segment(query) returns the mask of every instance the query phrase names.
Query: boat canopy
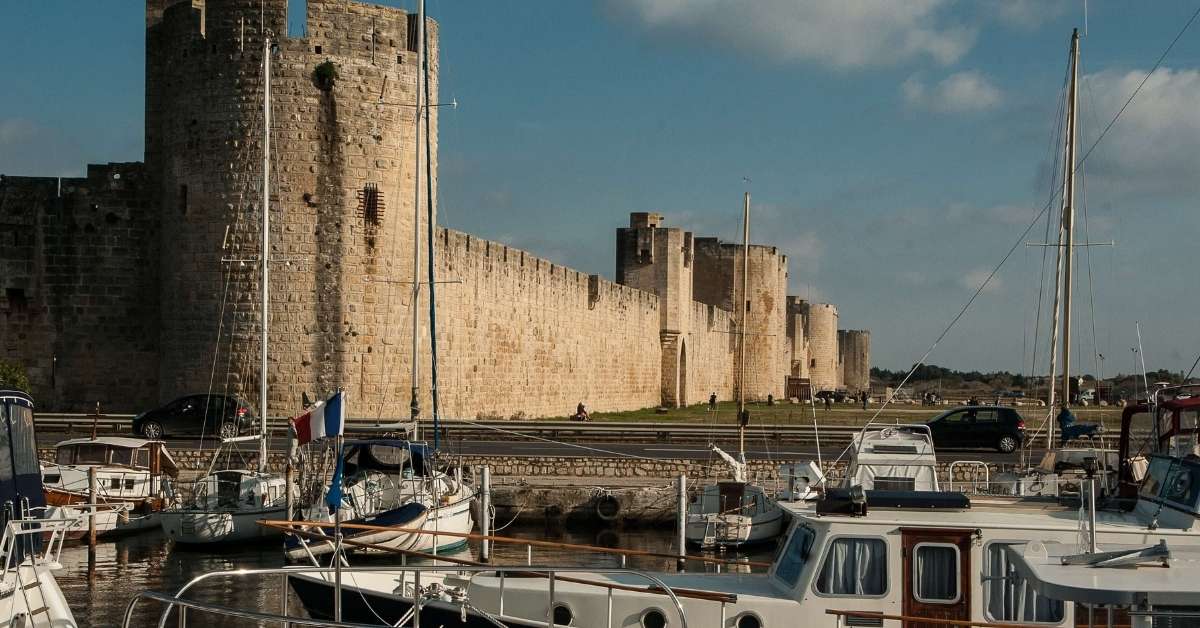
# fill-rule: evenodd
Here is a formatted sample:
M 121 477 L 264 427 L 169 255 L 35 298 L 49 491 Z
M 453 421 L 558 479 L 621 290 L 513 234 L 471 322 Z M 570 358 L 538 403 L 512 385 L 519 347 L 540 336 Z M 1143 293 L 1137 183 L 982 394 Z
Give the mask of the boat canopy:
M 904 425 L 892 427 L 869 427 L 854 436 L 850 456 L 850 471 L 847 478 L 847 486 L 860 486 L 866 490 L 917 491 L 938 491 L 938 487 L 935 451 L 928 427 L 923 425 Z
M 1196 548 L 1180 545 L 1161 549 L 1169 550 L 1164 559 L 1161 552 L 1147 552 L 1143 547 L 1105 545 L 1103 555 L 1108 556 L 1126 553 L 1136 560 L 1116 560 L 1113 567 L 1078 563 L 1078 547 L 1069 544 L 1032 542 L 1027 544 L 1016 544 L 1005 547 L 1010 563 L 1030 587 L 1039 594 L 1054 599 L 1094 605 L 1125 606 L 1147 604 L 1151 606 L 1200 606 L 1200 593 L 1195 584 L 1200 577 L 1200 552 Z M 1150 554 L 1151 560 L 1136 561 L 1138 554 Z
M 397 475 L 406 468 L 411 469 L 414 475 L 423 476 L 432 474 L 432 448 L 424 443 L 416 443 L 401 439 L 381 439 L 346 440 L 343 445 L 343 453 L 346 475 L 351 475 L 360 471 L 373 470 Z

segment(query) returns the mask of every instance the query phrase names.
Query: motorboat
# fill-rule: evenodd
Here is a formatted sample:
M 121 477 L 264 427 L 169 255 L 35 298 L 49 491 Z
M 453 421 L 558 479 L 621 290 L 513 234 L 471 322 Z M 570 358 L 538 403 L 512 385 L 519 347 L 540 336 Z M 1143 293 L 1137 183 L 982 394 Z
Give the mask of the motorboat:
M 160 525 L 158 515 L 164 509 L 175 505 L 176 497 L 173 482 L 178 474 L 178 468 L 163 442 L 134 438 L 112 437 L 66 439 L 55 446 L 54 462 L 42 465 L 42 478 L 48 507 L 75 510 L 93 502 L 89 474 L 94 473 L 96 480 L 96 503 L 104 506 L 93 514 L 97 534 L 101 535 L 155 528 Z
M 0 519 L 4 523 L 0 542 L 0 625 L 12 627 L 49 628 L 72 628 L 78 625 L 54 575 L 61 568 L 59 558 L 67 530 L 82 528 L 80 517 L 46 517 L 45 495 L 37 454 L 33 399 L 26 393 L 0 390 L 0 452 L 8 459 L 0 468 Z

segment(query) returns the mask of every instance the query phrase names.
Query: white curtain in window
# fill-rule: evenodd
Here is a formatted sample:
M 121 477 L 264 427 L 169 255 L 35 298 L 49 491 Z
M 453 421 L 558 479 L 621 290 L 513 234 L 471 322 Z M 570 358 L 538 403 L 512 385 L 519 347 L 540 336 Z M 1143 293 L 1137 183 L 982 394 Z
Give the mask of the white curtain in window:
M 917 547 L 914 558 L 915 564 L 916 597 L 921 600 L 936 601 L 951 601 L 957 599 L 959 582 L 957 551 L 955 547 L 939 545 L 927 545 Z
M 840 538 L 833 542 L 819 576 L 817 586 L 819 592 L 828 594 L 847 595 L 883 595 L 886 589 L 886 545 L 881 539 L 864 539 Z
M 988 574 L 990 578 L 987 583 L 988 601 L 988 612 L 992 619 L 998 621 L 1046 622 L 1058 623 L 1064 617 L 1064 606 L 1062 601 L 1049 598 L 1038 594 L 1011 564 L 1003 544 L 993 544 L 989 547 L 988 566 Z

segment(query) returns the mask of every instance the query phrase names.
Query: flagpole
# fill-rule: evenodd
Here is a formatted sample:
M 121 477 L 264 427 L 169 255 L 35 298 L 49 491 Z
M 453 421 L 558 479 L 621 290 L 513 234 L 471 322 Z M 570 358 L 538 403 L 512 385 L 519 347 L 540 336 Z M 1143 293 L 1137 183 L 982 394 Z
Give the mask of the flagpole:
M 340 509 L 340 502 L 334 509 L 335 537 L 335 554 L 334 558 L 335 570 L 334 622 L 342 622 L 342 575 L 341 571 L 342 563 L 342 535 Z M 343 453 L 343 436 L 340 430 L 335 440 L 339 466 Z

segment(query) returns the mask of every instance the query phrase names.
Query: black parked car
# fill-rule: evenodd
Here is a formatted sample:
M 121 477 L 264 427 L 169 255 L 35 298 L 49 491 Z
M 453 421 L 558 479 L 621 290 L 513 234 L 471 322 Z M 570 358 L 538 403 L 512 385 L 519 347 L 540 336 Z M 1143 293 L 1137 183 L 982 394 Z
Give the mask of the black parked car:
M 134 418 L 132 426 L 134 433 L 150 439 L 158 439 L 168 436 L 218 436 L 222 438 L 233 438 L 244 432 L 253 432 L 258 422 L 249 404 L 233 395 L 215 394 L 194 394 L 181 397 L 153 410 L 141 413 Z
M 956 408 L 945 412 L 927 422 L 936 448 L 977 447 L 990 447 L 1005 453 L 1011 453 L 1023 444 L 1025 433 L 1025 425 L 1021 416 L 1013 408 L 1000 406 L 971 406 Z

